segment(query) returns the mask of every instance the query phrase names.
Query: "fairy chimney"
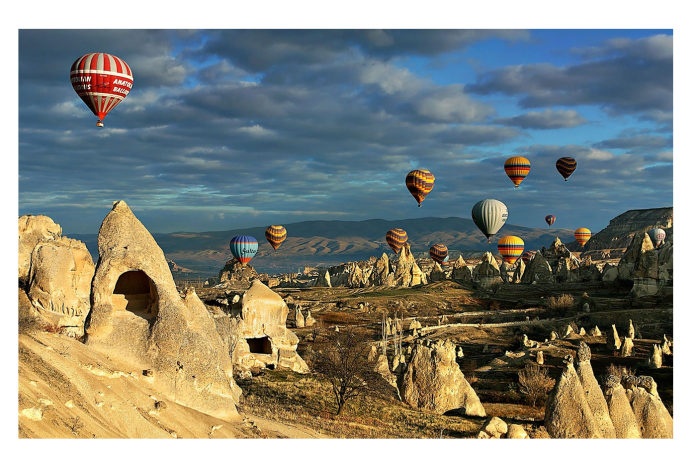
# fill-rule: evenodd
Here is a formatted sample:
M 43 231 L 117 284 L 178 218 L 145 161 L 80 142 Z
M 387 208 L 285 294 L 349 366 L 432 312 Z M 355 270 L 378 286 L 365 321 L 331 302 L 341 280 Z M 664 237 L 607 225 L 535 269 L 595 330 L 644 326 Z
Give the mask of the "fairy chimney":
M 585 395 L 591 410 L 599 428 L 603 438 L 616 438 L 615 429 L 609 414 L 608 407 L 602 391 L 596 379 L 590 362 L 591 356 L 591 352 L 589 347 L 585 342 L 581 342 L 578 351 L 578 367 L 577 372 Z
M 86 345 L 115 361 L 154 371 L 153 384 L 173 400 L 181 404 L 225 420 L 240 419 L 235 407 L 240 391 L 232 379 L 232 365 L 225 347 L 217 332 L 214 319 L 193 291 L 183 300 L 177 290 L 163 252 L 150 234 L 124 201 L 117 201 L 103 222 L 98 235 L 99 260 L 92 285 L 92 308 L 86 327 Z
M 605 379 L 605 398 L 607 403 L 609 414 L 615 429 L 616 438 L 623 439 L 638 439 L 642 438 L 637 419 L 632 409 L 626 394 L 626 390 L 622 386 L 618 377 L 614 375 L 608 375 Z
M 613 323 L 612 328 L 612 332 L 608 333 L 607 338 L 606 344 L 608 349 L 616 350 L 620 349 L 622 343 L 621 342 L 616 329 L 615 325 Z
M 589 405 L 582 385 L 573 365 L 573 357 L 569 355 L 564 359 L 565 367 L 560 377 L 548 398 L 545 411 L 545 425 L 549 434 L 553 438 L 604 438 L 597 422 Z

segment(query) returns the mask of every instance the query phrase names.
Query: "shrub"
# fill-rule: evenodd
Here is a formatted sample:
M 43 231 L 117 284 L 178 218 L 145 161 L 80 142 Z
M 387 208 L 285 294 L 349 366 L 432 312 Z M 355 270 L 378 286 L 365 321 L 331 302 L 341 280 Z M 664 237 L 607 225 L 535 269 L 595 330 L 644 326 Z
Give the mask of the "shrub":
M 617 366 L 613 364 L 609 364 L 611 365 L 606 368 L 607 375 L 613 375 L 621 379 L 625 375 L 635 375 L 636 369 L 629 368 L 624 366 Z
M 478 379 L 475 372 L 477 367 L 476 361 L 471 359 L 464 362 L 464 374 L 465 378 L 470 385 L 474 384 Z
M 559 297 L 551 297 L 547 298 L 546 303 L 547 308 L 553 310 L 568 310 L 572 307 L 574 303 L 574 299 L 572 295 L 568 294 L 564 294 Z
M 542 403 L 545 401 L 547 394 L 551 391 L 555 384 L 555 380 L 548 376 L 548 368 L 539 366 L 534 364 L 528 364 L 526 367 L 518 372 L 519 381 L 518 384 L 521 393 L 525 395 L 530 401 L 534 408 L 538 403 Z

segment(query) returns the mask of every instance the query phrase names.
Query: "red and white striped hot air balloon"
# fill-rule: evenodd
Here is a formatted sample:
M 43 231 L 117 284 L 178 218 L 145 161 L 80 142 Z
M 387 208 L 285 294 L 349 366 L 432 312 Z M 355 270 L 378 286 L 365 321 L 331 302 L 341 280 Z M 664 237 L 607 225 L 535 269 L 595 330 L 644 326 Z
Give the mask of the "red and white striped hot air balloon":
M 122 101 L 129 93 L 133 84 L 133 74 L 128 64 L 116 56 L 105 53 L 90 53 L 82 56 L 73 63 L 70 73 L 70 79 L 74 90 L 83 101 L 98 118 L 97 126 L 101 127 L 105 126 L 102 121 L 108 113 Z

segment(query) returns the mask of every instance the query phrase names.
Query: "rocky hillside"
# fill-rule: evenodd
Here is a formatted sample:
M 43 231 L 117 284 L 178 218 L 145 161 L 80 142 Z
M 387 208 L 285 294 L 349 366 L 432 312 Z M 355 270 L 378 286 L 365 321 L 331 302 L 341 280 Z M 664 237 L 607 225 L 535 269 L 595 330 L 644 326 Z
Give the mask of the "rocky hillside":
M 571 251 L 583 253 L 582 257 L 590 256 L 594 260 L 606 258 L 620 258 L 625 250 L 631 243 L 636 233 L 645 232 L 656 227 L 665 229 L 668 240 L 673 236 L 673 207 L 662 207 L 664 208 L 642 209 L 630 210 L 612 219 L 606 228 L 594 234 L 583 248 L 575 241 L 565 244 Z

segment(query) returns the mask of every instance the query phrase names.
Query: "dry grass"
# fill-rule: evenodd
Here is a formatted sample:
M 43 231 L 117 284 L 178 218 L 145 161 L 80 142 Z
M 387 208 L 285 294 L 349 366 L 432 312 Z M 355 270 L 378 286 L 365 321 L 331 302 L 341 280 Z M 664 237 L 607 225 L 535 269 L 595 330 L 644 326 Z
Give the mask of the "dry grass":
M 611 364 L 606 367 L 606 375 L 613 375 L 621 379 L 626 375 L 635 375 L 636 369 L 629 368 L 624 366 L 618 366 Z
M 558 297 L 551 296 L 547 298 L 546 303 L 546 307 L 551 310 L 567 310 L 572 308 L 574 303 L 574 299 L 572 295 L 568 294 L 564 294 Z
M 245 393 L 241 398 L 240 411 L 273 420 L 304 425 L 331 437 L 338 438 L 441 438 L 470 438 L 477 434 L 483 420 L 441 415 L 412 409 L 396 399 L 376 398 L 361 398 L 346 406 L 344 414 L 336 416 L 336 403 L 329 383 L 317 379 L 311 375 L 303 375 L 278 370 L 265 372 L 263 376 L 237 381 Z M 269 403 L 272 398 L 276 403 Z

